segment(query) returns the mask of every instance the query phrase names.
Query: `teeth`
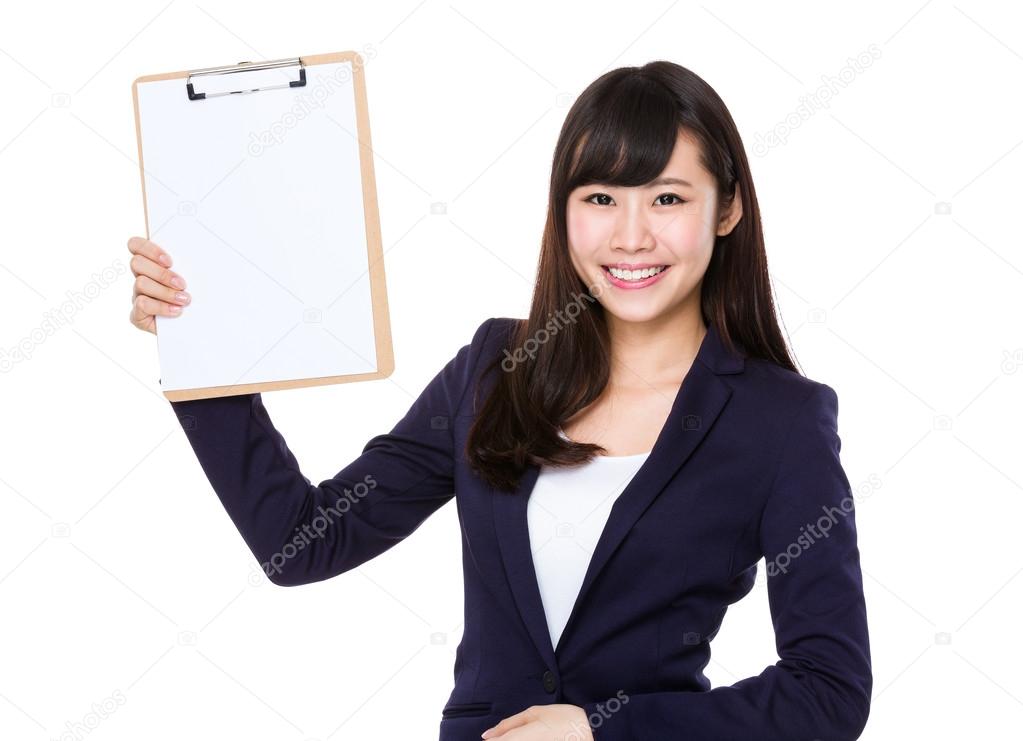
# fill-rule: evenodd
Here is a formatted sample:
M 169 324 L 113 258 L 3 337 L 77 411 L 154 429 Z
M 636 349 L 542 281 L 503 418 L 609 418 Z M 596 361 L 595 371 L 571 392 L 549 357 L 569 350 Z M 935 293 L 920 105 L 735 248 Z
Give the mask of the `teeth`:
M 615 277 L 622 280 L 633 281 L 637 281 L 645 279 L 663 271 L 666 267 L 664 266 L 653 268 L 646 268 L 639 270 L 623 270 L 613 267 L 607 267 L 608 271 Z

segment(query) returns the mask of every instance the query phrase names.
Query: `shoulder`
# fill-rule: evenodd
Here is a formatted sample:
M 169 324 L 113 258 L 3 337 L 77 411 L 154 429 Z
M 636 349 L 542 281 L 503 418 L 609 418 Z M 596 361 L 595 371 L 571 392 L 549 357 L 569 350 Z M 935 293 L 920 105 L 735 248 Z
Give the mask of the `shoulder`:
M 464 345 L 448 367 L 453 384 L 457 384 L 463 391 L 458 407 L 460 409 L 467 404 L 471 404 L 471 409 L 475 409 L 479 393 L 473 394 L 464 393 L 471 388 L 488 392 L 494 381 L 493 373 L 487 380 L 483 380 L 487 370 L 504 357 L 507 350 L 511 345 L 516 330 L 522 320 L 506 317 L 490 317 L 479 324 L 468 344 Z
M 838 396 L 834 388 L 824 382 L 812 379 L 763 359 L 746 358 L 744 374 L 732 377 L 734 400 L 749 419 L 755 414 L 763 426 L 762 433 L 780 444 L 792 436 L 822 430 L 833 432 L 837 430 Z
M 744 373 L 724 377 L 733 389 L 733 404 L 742 410 L 744 418 L 752 413 L 769 428 L 761 431 L 772 436 L 785 436 L 786 432 L 800 417 L 834 422 L 837 418 L 838 398 L 834 389 L 826 383 L 812 379 L 763 359 L 745 357 Z M 489 364 L 506 357 L 510 363 L 521 353 L 529 352 L 528 340 L 521 349 L 513 347 L 517 332 L 525 319 L 510 317 L 489 317 L 478 326 L 467 349 L 478 377 Z
M 508 348 L 521 322 L 526 320 L 507 317 L 492 317 L 483 321 L 476 329 L 468 347 L 471 355 L 478 361 L 488 361 L 501 354 L 503 350 Z
M 511 330 L 517 325 L 520 320 L 503 317 L 491 317 L 482 321 L 473 332 L 471 340 L 461 348 L 470 357 L 477 360 L 496 344 L 508 336 Z
M 476 338 L 482 334 L 483 338 L 487 345 L 508 341 L 524 320 L 524 319 L 505 317 L 491 317 L 483 322 L 476 331 Z
M 748 387 L 748 391 L 764 398 L 776 399 L 778 403 L 787 408 L 794 408 L 815 395 L 835 393 L 831 387 L 824 383 L 760 358 L 746 358 L 743 376 L 743 384 Z
M 477 326 L 470 341 L 461 348 L 454 362 L 460 366 L 466 374 L 478 375 L 486 367 L 502 354 L 509 347 L 515 332 L 521 320 L 507 317 L 490 317 Z

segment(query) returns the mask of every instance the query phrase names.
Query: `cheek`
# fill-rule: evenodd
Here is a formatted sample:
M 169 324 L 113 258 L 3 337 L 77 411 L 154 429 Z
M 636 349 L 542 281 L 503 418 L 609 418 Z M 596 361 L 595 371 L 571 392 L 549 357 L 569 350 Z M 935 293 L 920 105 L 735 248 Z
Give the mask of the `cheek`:
M 566 222 L 567 234 L 570 246 L 573 250 L 582 253 L 590 251 L 599 244 L 599 239 L 602 229 L 599 220 L 594 219 L 582 209 L 571 207 L 567 209 Z
M 713 211 L 698 204 L 686 204 L 682 214 L 670 222 L 661 233 L 661 239 L 672 252 L 681 258 L 699 257 L 705 252 L 713 248 L 716 233 L 712 227 Z

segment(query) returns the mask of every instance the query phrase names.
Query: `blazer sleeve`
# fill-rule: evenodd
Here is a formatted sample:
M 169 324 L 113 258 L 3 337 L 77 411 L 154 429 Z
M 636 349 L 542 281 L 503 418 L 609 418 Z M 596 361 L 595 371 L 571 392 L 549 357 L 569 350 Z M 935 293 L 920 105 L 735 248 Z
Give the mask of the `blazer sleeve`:
M 331 478 L 314 485 L 302 474 L 297 460 L 272 422 L 259 393 L 170 403 L 204 472 L 235 526 L 273 584 L 291 586 L 324 580 L 354 568 L 394 546 L 417 529 L 424 520 L 453 497 L 455 451 L 453 421 L 471 381 L 493 319 L 488 319 L 433 379 L 391 431 L 369 439 L 360 455 Z M 332 424 L 342 423 L 347 416 L 343 412 L 334 416 Z
M 622 696 L 620 703 L 594 702 L 584 705 L 596 741 L 614 741 L 638 738 L 684 738 L 691 741 L 757 738 L 761 741 L 844 741 L 858 738 L 867 722 L 872 686 L 871 659 L 851 488 L 840 462 L 840 440 L 837 430 L 838 397 L 831 387 L 818 383 L 799 409 L 788 431 L 772 487 L 761 517 L 760 544 L 765 558 L 770 611 L 780 660 L 756 676 L 703 692 L 657 692 Z

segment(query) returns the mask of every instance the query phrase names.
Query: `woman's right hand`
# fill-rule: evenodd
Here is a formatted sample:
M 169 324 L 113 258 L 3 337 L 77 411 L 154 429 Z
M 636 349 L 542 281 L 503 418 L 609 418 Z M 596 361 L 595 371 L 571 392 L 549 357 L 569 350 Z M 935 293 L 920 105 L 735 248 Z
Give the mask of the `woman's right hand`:
M 191 299 L 188 293 L 184 291 L 185 285 L 184 279 L 170 268 L 172 262 L 169 254 L 153 242 L 142 237 L 131 237 L 126 244 L 131 254 L 130 267 L 135 277 L 130 318 L 133 325 L 142 330 L 156 334 L 156 315 L 171 317 L 178 316 Z

